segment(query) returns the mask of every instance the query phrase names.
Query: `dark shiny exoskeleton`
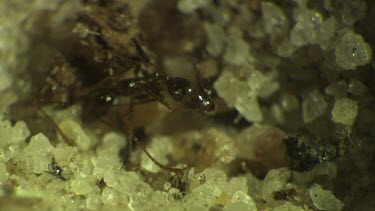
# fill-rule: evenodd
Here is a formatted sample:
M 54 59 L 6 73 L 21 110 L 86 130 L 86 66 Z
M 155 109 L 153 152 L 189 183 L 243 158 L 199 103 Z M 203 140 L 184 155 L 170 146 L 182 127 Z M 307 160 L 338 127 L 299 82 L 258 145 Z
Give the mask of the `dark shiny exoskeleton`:
M 173 99 L 181 103 L 188 108 L 202 112 L 209 112 L 215 110 L 216 107 L 215 104 L 210 97 L 207 92 L 201 88 L 197 89 L 194 89 L 189 81 L 183 78 L 175 77 L 167 77 L 167 88 L 170 95 Z
M 162 92 L 166 90 L 174 100 L 181 103 L 186 107 L 193 110 L 201 112 L 209 112 L 215 110 L 216 107 L 214 102 L 206 91 L 201 88 L 194 88 L 191 83 L 187 79 L 179 77 L 171 77 L 157 73 L 153 73 L 143 77 L 127 79 L 116 81 L 116 80 L 108 82 L 109 83 L 96 89 L 92 90 L 90 95 L 97 104 L 104 106 L 111 106 L 117 98 L 124 97 L 133 97 L 134 99 L 153 100 L 159 101 L 161 103 L 171 110 L 174 109 L 172 105 L 166 102 L 165 98 Z

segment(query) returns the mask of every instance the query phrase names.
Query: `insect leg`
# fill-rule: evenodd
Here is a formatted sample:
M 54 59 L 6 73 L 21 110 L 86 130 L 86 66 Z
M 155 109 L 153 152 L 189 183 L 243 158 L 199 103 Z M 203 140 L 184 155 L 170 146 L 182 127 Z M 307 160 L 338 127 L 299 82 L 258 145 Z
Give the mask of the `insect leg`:
M 175 168 L 166 166 L 161 163 L 154 158 L 148 151 L 145 147 L 133 134 L 132 130 L 134 123 L 133 103 L 133 101 L 132 97 L 130 100 L 129 109 L 129 120 L 128 118 L 129 124 L 128 130 L 129 138 L 132 142 L 133 141 L 139 145 L 152 162 L 160 168 L 167 171 L 177 173 L 182 173 L 187 169 L 183 168 Z
M 52 125 L 58 132 L 62 137 L 66 143 L 70 146 L 74 146 L 74 145 L 73 141 L 68 138 L 62 131 L 56 123 L 45 111 L 40 105 L 39 101 L 36 99 L 35 98 L 33 102 L 34 104 L 45 118 L 46 118 L 46 120 L 52 124 Z

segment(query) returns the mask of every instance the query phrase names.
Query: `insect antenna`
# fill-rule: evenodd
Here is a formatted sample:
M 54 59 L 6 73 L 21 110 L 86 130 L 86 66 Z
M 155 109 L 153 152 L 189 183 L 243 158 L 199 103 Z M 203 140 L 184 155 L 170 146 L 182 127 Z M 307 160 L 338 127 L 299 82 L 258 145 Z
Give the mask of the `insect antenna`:
M 138 40 L 133 36 L 132 35 L 131 39 L 137 51 L 141 58 L 141 60 L 143 60 L 146 65 L 149 65 L 151 62 L 150 58 L 148 57 L 146 53 L 143 49 Z

